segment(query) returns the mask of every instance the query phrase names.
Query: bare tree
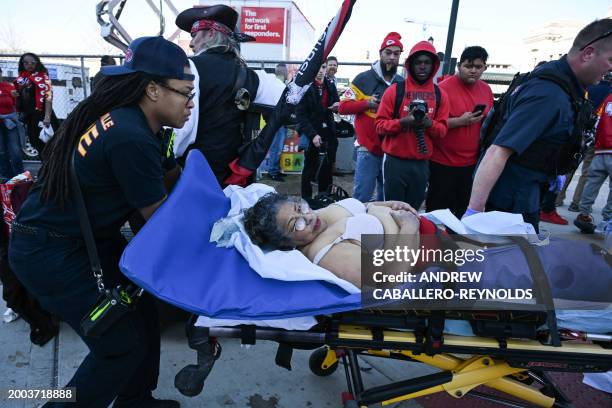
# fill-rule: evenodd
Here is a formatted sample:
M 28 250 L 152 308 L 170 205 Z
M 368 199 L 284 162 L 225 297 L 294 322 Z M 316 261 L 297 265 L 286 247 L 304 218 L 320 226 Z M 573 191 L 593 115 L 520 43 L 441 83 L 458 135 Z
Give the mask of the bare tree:
M 23 46 L 23 40 L 21 36 L 14 28 L 11 22 L 9 22 L 0 27 L 0 46 L 3 52 L 12 53 L 22 53 L 23 51 L 22 44 Z

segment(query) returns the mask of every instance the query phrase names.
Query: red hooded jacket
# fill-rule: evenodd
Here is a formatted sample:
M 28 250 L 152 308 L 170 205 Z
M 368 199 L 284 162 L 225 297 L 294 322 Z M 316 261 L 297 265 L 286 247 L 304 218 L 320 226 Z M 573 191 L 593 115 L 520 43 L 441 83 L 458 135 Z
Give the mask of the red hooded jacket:
M 441 138 L 446 135 L 449 112 L 448 98 L 444 91 L 440 88 L 440 98 L 439 107 L 436 111 L 436 100 L 433 79 L 440 65 L 440 61 L 432 44 L 426 41 L 421 41 L 412 48 L 405 64 L 407 71 L 407 76 L 405 82 L 405 96 L 400 108 L 399 117 L 404 117 L 408 115 L 408 106 L 413 99 L 421 99 L 427 102 L 429 111 L 428 116 L 432 121 L 432 126 L 425 131 L 425 137 L 427 148 L 427 154 L 418 153 L 416 135 L 410 128 L 403 129 L 399 119 L 392 119 L 395 104 L 396 84 L 391 85 L 385 92 L 378 109 L 376 119 L 376 130 L 379 135 L 385 135 L 382 144 L 382 149 L 384 153 L 403 159 L 410 159 L 425 160 L 431 157 L 433 150 L 432 138 Z M 414 55 L 423 51 L 431 54 L 434 64 L 430 77 L 422 85 L 411 76 L 409 66 Z
M 612 92 L 602 104 L 599 109 L 599 119 L 596 132 L 595 141 L 595 154 L 612 153 Z

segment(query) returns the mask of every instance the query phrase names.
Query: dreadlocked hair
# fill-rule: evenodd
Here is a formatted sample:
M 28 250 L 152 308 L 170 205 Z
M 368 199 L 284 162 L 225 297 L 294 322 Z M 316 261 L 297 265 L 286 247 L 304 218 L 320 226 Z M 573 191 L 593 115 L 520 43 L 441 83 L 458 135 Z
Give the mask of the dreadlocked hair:
M 160 83 L 166 83 L 163 78 L 140 72 L 117 76 L 104 76 L 88 98 L 82 101 L 68 116 L 44 150 L 46 158 L 41 167 L 39 174 L 39 183 L 41 183 L 41 198 L 44 203 L 52 202 L 63 209 L 70 199 L 71 189 L 71 165 L 75 147 L 86 130 L 103 115 L 114 109 L 137 104 L 144 95 L 147 85 L 152 81 Z

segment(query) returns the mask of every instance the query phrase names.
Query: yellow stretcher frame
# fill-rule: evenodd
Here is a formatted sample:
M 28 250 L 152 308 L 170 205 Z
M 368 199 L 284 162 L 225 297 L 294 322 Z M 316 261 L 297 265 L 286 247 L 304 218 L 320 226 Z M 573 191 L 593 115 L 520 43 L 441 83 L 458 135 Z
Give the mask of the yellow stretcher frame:
M 434 367 L 450 374 L 448 382 L 378 402 L 384 407 L 403 401 L 437 393 L 442 391 L 455 398 L 462 398 L 475 388 L 481 385 L 497 390 L 538 407 L 552 407 L 559 402 L 554 396 L 545 395 L 541 390 L 517 380 L 527 378 L 529 368 L 511 366 L 505 359 L 480 353 L 487 350 L 497 350 L 496 354 L 525 351 L 531 353 L 554 353 L 558 359 L 566 355 L 575 358 L 581 355 L 588 356 L 588 359 L 606 359 L 612 362 L 612 351 L 596 344 L 565 342 L 559 347 L 547 346 L 535 340 L 508 339 L 505 348 L 501 348 L 498 340 L 482 337 L 444 335 L 444 344 L 446 348 L 459 347 L 463 349 L 472 349 L 479 352 L 465 358 L 449 353 L 429 355 L 402 348 L 362 349 L 350 345 L 348 349 L 361 350 L 363 354 L 386 358 L 391 358 L 399 356 Z M 373 330 L 362 326 L 340 325 L 335 340 L 332 344 L 340 345 L 355 342 L 372 342 L 411 346 L 417 346 L 415 333 L 408 331 L 382 330 L 382 339 L 375 340 Z M 339 362 L 336 350 L 345 347 L 327 346 L 328 350 L 322 362 L 322 370 L 333 366 Z M 358 402 L 361 396 L 356 395 Z M 369 405 L 358 405 L 365 408 Z
M 312 349 L 318 348 L 310 357 L 310 367 L 314 374 L 321 376 L 329 375 L 337 369 L 340 358 L 344 363 L 349 393 L 355 400 L 345 401 L 345 408 L 356 407 L 387 406 L 403 401 L 442 392 L 458 399 L 470 395 L 516 407 L 571 407 L 570 402 L 547 375 L 546 371 L 604 372 L 612 369 L 612 349 L 609 344 L 604 345 L 562 340 L 560 347 L 544 344 L 537 340 L 508 338 L 502 342 L 488 337 L 444 335 L 443 340 L 435 350 L 425 348 L 425 343 L 419 343 L 414 331 L 400 329 L 380 329 L 361 325 L 341 323 L 304 331 L 244 326 L 208 328 L 208 335 L 215 337 L 241 338 L 247 344 L 255 344 L 255 340 L 269 340 L 293 347 Z M 437 373 L 365 389 L 361 377 L 357 355 L 364 355 L 420 362 L 441 370 Z M 519 403 L 512 400 L 478 392 L 473 389 L 481 385 L 507 394 L 523 402 Z M 530 385 L 531 380 L 542 385 L 542 390 Z

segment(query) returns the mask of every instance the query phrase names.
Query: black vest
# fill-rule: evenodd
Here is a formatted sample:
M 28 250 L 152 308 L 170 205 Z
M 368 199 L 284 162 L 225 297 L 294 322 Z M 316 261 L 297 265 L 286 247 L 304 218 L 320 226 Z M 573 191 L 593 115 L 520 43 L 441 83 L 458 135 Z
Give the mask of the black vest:
M 189 149 L 196 148 L 202 151 L 220 184 L 230 175 L 229 163 L 238 157 L 238 150 L 244 143 L 242 128 L 246 115 L 244 111 L 240 111 L 235 105 L 233 92 L 240 67 L 240 63 L 232 53 L 223 53 L 214 48 L 192 58 L 199 75 L 199 114 L 196 141 Z M 254 101 L 259 83 L 258 75 L 251 69 L 247 68 L 245 82 L 243 87 L 247 89 Z

